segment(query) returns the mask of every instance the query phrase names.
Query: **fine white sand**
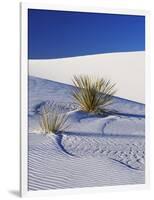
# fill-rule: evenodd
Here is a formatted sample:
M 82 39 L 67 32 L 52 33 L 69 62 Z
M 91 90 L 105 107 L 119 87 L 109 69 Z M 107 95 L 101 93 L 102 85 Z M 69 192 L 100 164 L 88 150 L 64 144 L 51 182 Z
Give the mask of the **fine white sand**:
M 75 106 L 71 97 L 72 86 L 48 80 L 33 77 L 29 77 L 29 108 L 28 117 L 29 121 L 28 148 L 28 190 L 40 190 L 82 187 L 105 186 L 131 184 L 144 184 L 145 179 L 144 164 L 145 121 L 144 110 L 144 105 L 136 102 L 130 101 L 116 97 L 114 97 L 114 102 L 110 109 L 114 109 L 118 111 L 120 115 L 112 115 L 104 117 L 100 117 L 82 112 Z M 43 135 L 38 122 L 39 116 L 39 111 L 42 105 L 49 101 L 54 101 L 63 108 L 63 112 L 66 112 L 69 116 L 68 121 L 71 125 L 64 133 L 57 135 Z
M 51 80 L 69 84 L 72 84 L 72 79 L 73 75 L 82 74 L 89 74 L 97 76 L 104 77 L 111 80 L 116 83 L 117 91 L 117 96 L 127 99 L 139 102 L 144 103 L 145 99 L 144 89 L 145 85 L 144 81 L 145 71 L 145 52 L 133 52 L 113 53 L 101 54 L 85 56 L 66 58 L 57 59 L 39 60 L 29 60 L 29 75 L 30 75 Z

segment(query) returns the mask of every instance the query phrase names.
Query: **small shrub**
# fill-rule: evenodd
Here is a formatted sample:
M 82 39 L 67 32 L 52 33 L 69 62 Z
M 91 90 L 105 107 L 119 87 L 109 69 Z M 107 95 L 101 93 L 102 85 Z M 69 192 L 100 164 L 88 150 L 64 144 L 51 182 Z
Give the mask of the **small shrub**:
M 73 82 L 75 87 L 72 94 L 76 103 L 77 103 L 82 111 L 98 113 L 100 114 L 101 113 L 106 112 L 106 107 L 111 104 L 112 104 L 113 96 L 115 93 L 116 92 L 114 88 L 116 84 L 112 84 L 110 80 L 106 80 L 103 78 L 97 78 L 91 77 L 87 75 L 80 75 L 78 76 L 74 76 L 73 78 Z
M 47 134 L 52 133 L 57 134 L 65 131 L 69 126 L 67 122 L 68 118 L 67 114 L 65 113 L 60 113 L 59 107 L 53 102 L 54 103 L 48 104 L 42 106 L 40 114 L 40 119 L 39 123 L 41 128 L 43 132 L 43 133 Z

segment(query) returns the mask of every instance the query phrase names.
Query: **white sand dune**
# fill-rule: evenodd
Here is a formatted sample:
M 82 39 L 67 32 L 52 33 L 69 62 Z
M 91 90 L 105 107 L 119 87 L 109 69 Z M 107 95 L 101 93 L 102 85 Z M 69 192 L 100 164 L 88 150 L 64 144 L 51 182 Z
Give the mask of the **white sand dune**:
M 113 82 L 117 83 L 117 96 L 127 99 L 139 102 L 144 103 L 145 99 L 144 88 L 145 80 L 145 52 L 126 52 L 122 53 L 113 53 L 101 54 L 85 56 L 68 58 L 40 60 L 29 60 L 29 75 L 38 77 L 46 79 L 60 82 L 68 84 L 72 84 L 71 80 L 72 80 L 73 75 L 82 74 L 89 74 L 107 78 L 111 79 Z
M 140 184 L 144 183 L 144 172 L 126 167 L 118 162 L 108 158 L 105 155 L 101 157 L 97 156 L 72 156 L 64 152 L 59 146 L 54 135 L 50 137 L 44 136 L 43 135 L 29 134 L 29 161 L 28 168 L 29 172 L 28 181 L 28 186 L 29 190 L 43 190 L 52 189 L 75 188 L 84 187 L 116 185 L 131 184 Z
M 145 127 L 144 104 L 137 103 L 116 97 L 114 97 L 114 103 L 110 108 L 118 111 L 120 115 L 111 115 L 103 118 L 88 114 L 77 110 L 70 95 L 73 86 L 34 77 L 29 77 L 29 133 L 28 137 L 29 141 L 28 152 L 28 190 L 42 190 L 67 188 L 84 187 L 117 185 L 132 184 L 144 184 L 145 179 L 144 168 L 144 139 Z M 67 112 L 69 116 L 68 121 L 71 125 L 64 133 L 56 136 L 54 135 L 43 135 L 41 132 L 38 121 L 39 115 L 39 110 L 42 105 L 49 100 L 54 101 L 63 108 L 64 112 Z

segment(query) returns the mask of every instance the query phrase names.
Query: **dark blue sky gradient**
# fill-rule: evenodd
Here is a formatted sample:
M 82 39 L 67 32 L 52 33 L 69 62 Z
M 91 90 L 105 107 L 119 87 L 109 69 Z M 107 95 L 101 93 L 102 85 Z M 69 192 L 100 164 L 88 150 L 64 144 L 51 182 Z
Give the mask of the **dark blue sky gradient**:
M 143 16 L 128 15 L 108 14 L 88 13 L 78 12 L 58 11 L 44 10 L 32 9 L 28 9 L 28 55 L 29 59 L 43 59 L 58 58 L 78 56 L 95 54 L 115 52 L 141 51 L 145 50 L 145 17 Z

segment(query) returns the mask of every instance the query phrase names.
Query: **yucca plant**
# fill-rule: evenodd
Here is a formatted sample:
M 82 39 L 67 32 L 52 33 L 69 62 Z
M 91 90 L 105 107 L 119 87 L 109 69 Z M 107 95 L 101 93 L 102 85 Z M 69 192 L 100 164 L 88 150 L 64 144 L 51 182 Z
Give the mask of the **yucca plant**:
M 43 133 L 47 134 L 52 133 L 56 134 L 64 132 L 69 126 L 68 121 L 68 117 L 66 113 L 60 113 L 58 109 L 56 104 L 53 101 L 51 104 L 43 105 L 41 111 L 40 115 L 40 119 L 39 123 L 41 128 L 43 132 Z
M 82 75 L 76 76 L 76 74 L 73 78 L 74 87 L 72 95 L 73 95 L 75 101 L 79 106 L 81 110 L 86 112 L 101 113 L 105 112 L 108 105 L 112 104 L 113 96 L 115 93 L 116 92 L 114 88 L 115 88 L 115 84 L 111 83 L 111 81 L 110 80 L 106 80 L 103 78 L 98 78 L 86 75 Z

